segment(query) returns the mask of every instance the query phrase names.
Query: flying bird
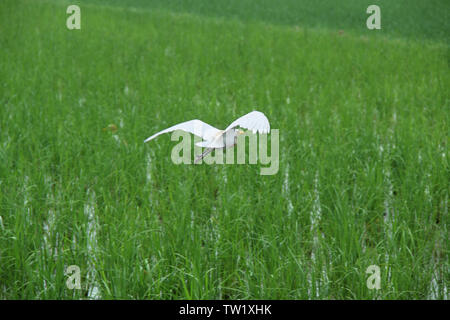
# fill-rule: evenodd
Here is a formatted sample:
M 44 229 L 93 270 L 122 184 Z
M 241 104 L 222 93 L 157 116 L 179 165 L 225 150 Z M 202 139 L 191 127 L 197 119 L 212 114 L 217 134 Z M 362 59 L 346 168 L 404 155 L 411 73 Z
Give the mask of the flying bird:
M 239 127 L 253 131 L 253 133 L 270 133 L 270 125 L 268 119 L 262 112 L 257 111 L 253 111 L 235 120 L 224 130 L 220 130 L 198 119 L 191 120 L 174 125 L 151 136 L 144 141 L 144 144 L 162 134 L 172 132 L 176 130 L 180 130 L 191 133 L 202 138 L 204 140 L 195 144 L 198 146 L 206 148 L 204 152 L 195 159 L 194 163 L 198 162 L 215 149 L 219 149 L 233 147 L 237 142 L 237 136 L 245 132 L 234 128 Z

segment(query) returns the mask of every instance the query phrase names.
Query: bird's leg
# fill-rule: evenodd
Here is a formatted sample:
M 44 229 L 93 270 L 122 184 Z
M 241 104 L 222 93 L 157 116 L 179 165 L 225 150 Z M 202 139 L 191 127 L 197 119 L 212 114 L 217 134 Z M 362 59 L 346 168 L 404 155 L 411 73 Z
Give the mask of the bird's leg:
M 206 148 L 204 152 L 201 155 L 197 156 L 194 162 L 194 164 L 196 164 L 207 155 L 212 152 L 214 148 Z

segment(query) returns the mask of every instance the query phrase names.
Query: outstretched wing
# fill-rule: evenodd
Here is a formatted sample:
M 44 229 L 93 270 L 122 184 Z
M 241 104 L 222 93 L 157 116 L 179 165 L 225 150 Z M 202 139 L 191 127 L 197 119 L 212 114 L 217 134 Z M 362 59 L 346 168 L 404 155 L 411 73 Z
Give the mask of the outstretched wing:
M 263 133 L 270 133 L 270 125 L 268 120 L 266 116 L 261 112 L 257 111 L 253 111 L 239 118 L 230 124 L 225 130 L 226 131 L 238 126 L 247 129 L 252 130 L 254 134 L 255 132 Z
M 218 129 L 200 120 L 196 119 L 177 124 L 161 131 L 151 136 L 144 141 L 145 143 L 153 139 L 162 134 L 175 131 L 176 130 L 180 130 L 188 132 L 198 136 L 205 140 L 210 140 L 220 132 Z

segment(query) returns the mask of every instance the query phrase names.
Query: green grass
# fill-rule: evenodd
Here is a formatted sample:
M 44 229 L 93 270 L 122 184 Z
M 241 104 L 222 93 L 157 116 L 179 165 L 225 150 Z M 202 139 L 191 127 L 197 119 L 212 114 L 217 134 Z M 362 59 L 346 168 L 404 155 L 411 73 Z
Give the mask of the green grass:
M 379 6 L 381 10 L 382 29 L 376 33 L 420 39 L 450 40 L 450 2 L 445 0 L 397 0 L 393 1 L 371 0 L 342 0 L 338 1 L 320 0 L 225 0 L 128 0 L 125 5 L 123 0 L 77 0 L 83 4 L 91 3 L 123 7 L 128 6 L 141 9 L 154 9 L 193 13 L 199 15 L 221 17 L 249 22 L 262 21 L 277 25 L 306 26 L 318 28 L 324 28 L 339 29 L 367 34 L 374 33 L 366 28 L 366 20 L 368 16 L 365 9 L 374 4 Z
M 95 287 L 102 299 L 409 299 L 448 298 L 448 199 L 450 178 L 448 165 L 449 53 L 445 36 L 448 23 L 417 33 L 423 40 L 400 37 L 402 32 L 339 32 L 329 20 L 320 25 L 309 21 L 301 25 L 250 16 L 216 15 L 217 7 L 200 13 L 194 2 L 190 10 L 176 10 L 169 6 L 146 10 L 81 4 L 82 30 L 66 30 L 66 6 L 58 2 L 1 1 L 0 20 L 0 299 L 93 299 Z M 267 114 L 272 127 L 280 130 L 280 172 L 272 176 L 259 176 L 259 165 L 174 165 L 169 156 L 175 143 L 166 135 L 144 145 L 143 140 L 155 132 L 182 121 L 199 118 L 220 128 L 255 108 Z M 64 270 L 69 265 L 79 265 L 82 275 L 82 290 L 68 290 Z M 369 265 L 381 267 L 381 290 L 368 290 L 366 269 Z M 426 17 L 416 22 L 419 27 L 433 22 Z M 118 131 L 102 130 L 113 123 Z M 439 14 L 431 20 L 444 21 Z

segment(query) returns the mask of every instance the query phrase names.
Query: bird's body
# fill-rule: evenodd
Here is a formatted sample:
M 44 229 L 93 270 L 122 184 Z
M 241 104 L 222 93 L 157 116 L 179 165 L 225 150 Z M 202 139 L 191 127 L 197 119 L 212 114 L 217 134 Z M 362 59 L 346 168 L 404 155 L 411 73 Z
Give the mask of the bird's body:
M 225 130 L 220 130 L 198 119 L 187 121 L 173 126 L 159 132 L 147 138 L 144 142 L 147 142 L 162 134 L 178 130 L 189 132 L 202 138 L 204 140 L 195 144 L 198 146 L 207 148 L 195 161 L 195 164 L 197 162 L 214 149 L 227 148 L 232 147 L 236 144 L 238 135 L 244 132 L 233 128 L 240 127 L 251 130 L 255 133 L 270 133 L 270 125 L 266 116 L 262 113 L 258 111 L 253 111 L 233 121 Z

